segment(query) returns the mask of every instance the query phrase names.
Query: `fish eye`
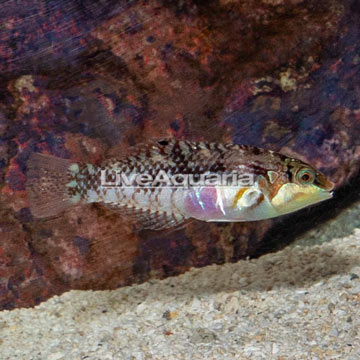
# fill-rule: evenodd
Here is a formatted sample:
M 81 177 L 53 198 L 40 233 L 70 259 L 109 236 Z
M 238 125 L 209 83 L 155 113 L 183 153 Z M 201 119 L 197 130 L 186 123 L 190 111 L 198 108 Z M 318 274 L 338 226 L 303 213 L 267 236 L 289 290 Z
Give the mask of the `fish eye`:
M 309 169 L 303 169 L 299 171 L 296 176 L 296 180 L 302 185 L 309 185 L 313 183 L 315 179 L 315 175 L 313 171 Z

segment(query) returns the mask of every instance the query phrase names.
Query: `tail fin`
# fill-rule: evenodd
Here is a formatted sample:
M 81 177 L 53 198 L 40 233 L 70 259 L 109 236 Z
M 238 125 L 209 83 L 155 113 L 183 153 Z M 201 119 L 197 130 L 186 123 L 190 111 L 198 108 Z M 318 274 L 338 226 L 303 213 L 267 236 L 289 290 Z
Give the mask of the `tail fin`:
M 67 185 L 70 181 L 70 166 L 74 163 L 69 160 L 58 158 L 53 156 L 37 153 L 33 153 L 27 163 L 28 170 L 26 188 L 28 198 L 30 205 L 30 209 L 33 216 L 38 218 L 54 216 L 65 210 L 76 202 L 70 193 Z

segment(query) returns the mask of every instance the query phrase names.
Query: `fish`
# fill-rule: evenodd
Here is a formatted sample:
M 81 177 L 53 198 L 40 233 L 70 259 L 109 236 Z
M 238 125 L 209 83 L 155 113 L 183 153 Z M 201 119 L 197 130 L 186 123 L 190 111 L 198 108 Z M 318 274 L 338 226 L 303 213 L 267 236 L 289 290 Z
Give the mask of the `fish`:
M 26 191 L 28 196 L 30 211 L 35 218 L 45 218 L 57 216 L 74 205 L 94 203 L 98 203 L 124 217 L 128 217 L 142 229 L 159 230 L 180 227 L 189 219 L 211 222 L 238 222 L 264 220 L 287 214 L 331 198 L 334 185 L 325 175 L 304 162 L 273 151 L 247 145 L 227 143 L 212 143 L 170 139 L 161 139 L 134 146 L 129 155 L 106 159 L 101 164 L 80 163 L 40 153 L 32 153 L 27 163 L 27 174 Z

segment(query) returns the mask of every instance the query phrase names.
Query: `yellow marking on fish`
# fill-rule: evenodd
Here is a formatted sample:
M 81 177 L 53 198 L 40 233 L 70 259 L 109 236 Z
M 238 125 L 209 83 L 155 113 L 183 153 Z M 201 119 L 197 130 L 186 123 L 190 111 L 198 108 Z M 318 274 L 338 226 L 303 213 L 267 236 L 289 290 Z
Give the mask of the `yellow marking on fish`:
M 241 188 L 243 189 L 238 190 L 235 196 L 233 201 L 232 206 L 234 208 L 236 207 L 237 203 L 241 198 L 245 192 L 245 191 L 249 189 L 245 188 Z

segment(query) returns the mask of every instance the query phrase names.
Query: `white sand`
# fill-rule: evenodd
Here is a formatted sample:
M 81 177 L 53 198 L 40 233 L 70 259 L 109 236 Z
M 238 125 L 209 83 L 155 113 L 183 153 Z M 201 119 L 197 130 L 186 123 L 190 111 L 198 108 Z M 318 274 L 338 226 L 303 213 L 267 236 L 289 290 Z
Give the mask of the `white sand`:
M 327 228 L 331 230 L 335 221 L 341 228 L 344 218 L 340 216 L 322 227 L 326 231 L 312 230 L 297 242 L 302 245 L 290 246 L 279 252 L 267 255 L 255 260 L 193 270 L 182 276 L 111 291 L 96 292 L 74 291 L 55 297 L 35 308 L 0 312 L 0 359 L 47 359 L 52 360 L 67 359 L 278 359 L 360 359 L 360 229 L 356 229 L 352 235 L 323 243 Z M 305 239 L 312 239 L 316 234 L 323 240 L 321 245 L 304 246 Z

